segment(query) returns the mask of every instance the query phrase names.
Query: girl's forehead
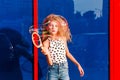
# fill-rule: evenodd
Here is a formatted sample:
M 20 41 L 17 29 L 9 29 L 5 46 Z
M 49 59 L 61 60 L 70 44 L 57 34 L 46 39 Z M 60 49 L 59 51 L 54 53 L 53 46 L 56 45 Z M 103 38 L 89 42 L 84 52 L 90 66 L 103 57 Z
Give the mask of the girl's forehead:
M 55 20 L 50 21 L 50 24 L 57 24 L 55 25 L 59 24 L 59 22 Z

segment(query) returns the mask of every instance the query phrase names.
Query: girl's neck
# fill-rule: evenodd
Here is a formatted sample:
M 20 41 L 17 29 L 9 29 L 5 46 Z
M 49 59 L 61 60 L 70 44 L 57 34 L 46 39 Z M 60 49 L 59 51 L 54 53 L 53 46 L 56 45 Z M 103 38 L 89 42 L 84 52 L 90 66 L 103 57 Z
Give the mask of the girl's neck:
M 52 40 L 55 40 L 59 39 L 59 36 L 55 35 L 52 35 L 50 36 Z

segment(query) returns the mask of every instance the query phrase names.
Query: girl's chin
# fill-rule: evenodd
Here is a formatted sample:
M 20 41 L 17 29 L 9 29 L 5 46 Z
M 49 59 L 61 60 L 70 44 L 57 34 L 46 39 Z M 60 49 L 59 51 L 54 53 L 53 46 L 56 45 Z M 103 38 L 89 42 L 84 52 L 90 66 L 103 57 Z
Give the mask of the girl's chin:
M 52 32 L 50 33 L 56 35 L 58 33 L 54 32 Z
M 56 33 L 52 33 L 52 35 L 58 35 Z

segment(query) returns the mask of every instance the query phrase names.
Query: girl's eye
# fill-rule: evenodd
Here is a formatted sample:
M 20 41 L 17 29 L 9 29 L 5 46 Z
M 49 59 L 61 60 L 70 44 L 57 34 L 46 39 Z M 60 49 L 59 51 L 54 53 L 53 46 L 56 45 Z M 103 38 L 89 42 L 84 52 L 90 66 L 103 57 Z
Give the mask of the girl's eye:
M 47 26 L 52 27 L 52 25 L 50 24 Z

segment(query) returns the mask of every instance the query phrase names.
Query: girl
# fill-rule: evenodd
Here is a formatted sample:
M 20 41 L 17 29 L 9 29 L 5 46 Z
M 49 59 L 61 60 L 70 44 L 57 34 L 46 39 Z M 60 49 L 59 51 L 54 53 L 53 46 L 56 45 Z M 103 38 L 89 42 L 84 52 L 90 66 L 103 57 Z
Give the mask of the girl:
M 84 71 L 81 66 L 77 61 L 72 55 L 69 51 L 68 47 L 67 46 L 67 42 L 70 41 L 71 41 L 71 36 L 70 31 L 69 29 L 67 20 L 63 17 L 59 15 L 51 14 L 47 16 L 43 22 L 44 26 L 43 27 L 43 33 L 42 31 L 43 35 L 42 38 L 43 46 L 41 46 L 41 51 L 46 57 L 48 64 L 48 73 L 47 80 L 70 80 L 69 78 L 68 69 L 68 65 L 67 58 L 68 58 L 77 66 L 80 73 L 80 76 L 83 76 L 84 75 Z M 46 35 L 48 36 L 45 36 Z

